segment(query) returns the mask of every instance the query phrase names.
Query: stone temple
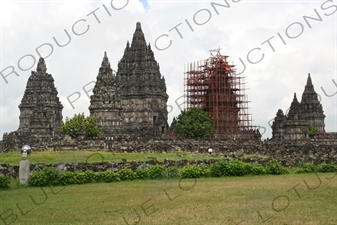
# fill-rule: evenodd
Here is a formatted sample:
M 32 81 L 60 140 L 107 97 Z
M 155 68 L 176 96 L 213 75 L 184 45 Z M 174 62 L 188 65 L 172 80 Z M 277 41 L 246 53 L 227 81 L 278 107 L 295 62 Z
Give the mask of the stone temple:
M 325 126 L 324 121 L 325 115 L 317 94 L 314 89 L 311 78 L 309 73 L 306 83 L 304 93 L 303 91 L 301 102 L 299 102 L 295 92 L 288 114 L 284 115 L 283 111 L 279 109 L 273 122 L 272 129 L 273 139 L 278 139 L 293 140 L 304 139 L 309 137 L 309 126 L 312 125 L 317 128 L 321 132 L 325 132 Z
M 27 83 L 24 95 L 19 106 L 20 112 L 20 116 L 19 118 L 20 122 L 18 130 L 9 134 L 9 136 L 14 135 L 18 136 L 21 138 L 48 138 L 57 135 L 59 126 L 62 124 L 62 111 L 63 107 L 58 97 L 58 93 L 54 83 L 52 75 L 47 73 L 47 68 L 44 59 L 40 57 L 36 71 L 32 71 Z M 4 135 L 4 139 L 6 139 L 6 135 Z
M 105 51 L 104 56 L 96 81 L 95 86 L 93 90 L 93 94 L 90 98 L 90 107 L 89 105 L 90 114 L 97 118 L 99 128 L 100 128 L 104 134 L 109 136 L 118 133 L 120 133 L 123 121 L 122 112 L 121 102 L 119 90 L 116 81 L 116 76 L 113 72 L 108 59 L 106 52 Z
M 165 78 L 161 75 L 159 65 L 155 59 L 154 54 L 149 43 L 147 46 L 140 22 L 137 22 L 131 45 L 127 42 L 124 54 L 118 64 L 118 70 L 116 76 L 112 71 L 106 53 L 105 53 L 94 90 L 94 94 L 91 98 L 91 104 L 89 108 L 91 115 L 96 115 L 99 125 L 103 131 L 103 135 L 107 137 L 119 134 L 131 134 L 140 136 L 155 135 L 159 135 L 167 133 L 168 126 L 167 121 L 168 114 L 167 109 L 167 104 L 168 96 L 166 92 Z

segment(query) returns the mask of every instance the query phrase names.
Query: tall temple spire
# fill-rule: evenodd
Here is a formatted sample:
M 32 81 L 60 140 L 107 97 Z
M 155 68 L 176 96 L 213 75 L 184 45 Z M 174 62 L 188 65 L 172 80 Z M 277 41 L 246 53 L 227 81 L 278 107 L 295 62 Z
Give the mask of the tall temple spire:
M 305 86 L 305 89 L 302 96 L 302 101 L 303 99 L 303 95 L 306 94 L 311 94 L 315 93 L 317 95 L 314 89 L 314 87 L 312 83 L 311 76 L 310 78 L 310 73 L 309 73 L 307 78 L 307 82 Z
M 298 100 L 295 92 L 294 94 L 293 101 L 292 101 L 288 114 L 288 118 L 294 118 L 295 115 L 300 116 L 301 114 L 301 105 Z
M 100 70 L 101 72 L 105 72 L 112 73 L 112 71 L 110 63 L 108 58 L 107 55 L 106 50 L 104 53 L 103 61 L 102 61 Z
M 131 48 L 137 52 L 140 53 L 142 53 L 142 51 L 145 47 L 146 49 L 146 43 L 144 34 L 141 28 L 141 26 L 140 22 L 137 22 L 136 27 L 136 29 L 133 35 L 132 43 L 131 44 Z
M 299 101 L 298 101 L 296 93 L 294 93 L 292 104 L 297 105 L 299 104 Z
M 153 51 L 151 49 L 150 45 L 151 44 L 147 45 L 143 32 L 141 28 L 141 24 L 137 21 L 136 27 L 131 44 L 131 48 L 128 41 L 122 58 L 118 64 L 118 71 L 117 78 L 119 81 L 124 83 L 122 92 L 126 94 L 131 94 L 130 91 L 139 92 L 143 93 L 144 91 L 152 95 L 152 93 L 158 89 L 161 89 L 166 92 L 166 87 L 165 82 L 160 73 L 160 69 L 159 65 L 155 59 Z M 152 79 L 152 83 L 147 82 L 140 84 L 140 80 L 148 80 Z M 167 97 L 167 94 L 160 93 Z
M 307 83 L 306 83 L 304 91 L 302 95 L 301 103 L 305 102 L 310 103 L 308 102 L 315 103 L 319 104 L 319 102 L 317 94 L 314 89 L 314 85 L 312 83 L 311 77 L 309 72 L 307 79 Z
M 32 71 L 31 75 L 28 79 L 24 95 L 19 106 L 20 112 L 20 123 L 18 132 L 33 137 L 46 137 L 56 135 L 59 127 L 62 123 L 62 111 L 63 107 L 59 99 L 57 90 L 54 84 L 54 80 L 51 74 L 46 73 L 47 67 L 44 59 L 40 57 L 36 71 Z
M 139 30 L 137 31 L 142 31 L 141 28 L 141 24 L 142 23 L 138 22 L 136 24 L 136 31 Z
M 90 103 L 89 110 L 91 115 L 96 117 L 99 126 L 102 130 L 105 136 L 111 136 L 116 133 L 117 130 L 119 130 L 123 120 L 121 116 L 121 112 L 120 97 L 117 86 L 116 81 L 116 77 L 112 70 L 106 51 L 104 55 L 96 80 L 95 86 L 93 90 L 93 94 L 90 98 Z
M 307 82 L 306 86 L 307 85 L 312 85 L 312 81 L 310 76 L 310 72 L 308 75 Z
M 301 104 L 303 110 L 303 114 L 302 117 L 308 121 L 314 126 L 317 127 L 322 133 L 325 129 L 324 128 L 325 126 L 324 121 L 325 115 L 322 113 L 324 112 L 322 106 L 318 97 L 318 95 L 314 89 L 314 85 L 312 84 L 312 80 L 309 72 L 307 79 L 307 83 L 306 83 L 304 91 L 302 95 Z
M 125 119 L 124 123 L 126 128 L 134 132 L 134 128 L 142 129 L 144 128 L 146 133 L 148 131 L 160 133 L 166 133 L 168 127 L 167 120 L 167 104 L 168 96 L 166 92 L 166 87 L 165 80 L 161 75 L 159 65 L 155 59 L 154 54 L 150 46 L 146 44 L 145 36 L 142 30 L 140 22 L 137 21 L 130 48 L 128 41 L 124 51 L 124 55 L 118 64 L 118 71 L 116 76 L 117 82 L 120 87 L 121 98 Z

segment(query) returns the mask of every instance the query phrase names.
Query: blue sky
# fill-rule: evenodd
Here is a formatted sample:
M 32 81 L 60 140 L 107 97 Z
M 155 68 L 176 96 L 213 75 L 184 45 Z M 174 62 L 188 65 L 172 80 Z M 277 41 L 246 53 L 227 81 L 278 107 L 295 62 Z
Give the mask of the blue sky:
M 143 4 L 144 8 L 144 9 L 148 9 L 148 4 L 147 0 L 138 0 Z

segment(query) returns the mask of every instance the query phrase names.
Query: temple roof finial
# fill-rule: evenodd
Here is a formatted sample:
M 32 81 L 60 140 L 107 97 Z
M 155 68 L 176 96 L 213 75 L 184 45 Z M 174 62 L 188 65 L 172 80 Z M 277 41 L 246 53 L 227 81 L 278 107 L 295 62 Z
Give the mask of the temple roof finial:
M 312 79 L 311 81 L 310 73 L 308 73 L 307 84 L 308 85 L 312 85 Z
M 136 24 L 136 30 L 141 30 L 141 24 L 142 23 L 138 22 Z
M 38 62 L 36 71 L 39 72 L 46 72 L 47 69 L 46 66 L 44 59 L 41 57 L 39 58 L 39 62 Z
M 101 67 L 110 68 L 110 63 L 107 56 L 107 52 L 105 50 L 103 60 L 101 66 Z

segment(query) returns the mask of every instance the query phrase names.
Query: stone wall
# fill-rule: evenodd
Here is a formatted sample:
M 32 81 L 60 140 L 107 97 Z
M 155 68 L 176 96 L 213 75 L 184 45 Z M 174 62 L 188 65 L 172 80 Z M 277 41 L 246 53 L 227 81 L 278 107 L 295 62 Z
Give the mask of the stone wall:
M 195 160 L 190 157 L 185 159 L 173 160 L 167 160 L 160 162 L 152 159 L 147 160 L 146 164 L 151 165 L 161 164 L 159 165 L 181 167 L 190 164 L 196 165 L 213 163 L 217 160 L 210 159 L 207 153 L 207 149 L 211 146 L 214 150 L 214 154 L 220 155 L 225 160 L 232 160 L 237 159 L 251 163 L 258 163 L 264 165 L 270 160 L 273 159 L 280 161 L 283 166 L 290 167 L 300 166 L 304 162 L 311 162 L 315 164 L 326 163 L 332 163 L 337 164 L 337 139 L 335 138 L 292 141 L 265 141 L 229 139 L 228 140 L 208 139 L 159 139 L 143 140 L 133 139 L 129 137 L 120 137 L 108 140 L 110 139 L 75 140 L 71 139 L 53 140 L 48 141 L 44 140 L 29 143 L 32 147 L 33 152 L 47 149 L 62 150 L 90 150 L 95 151 L 99 149 L 114 152 L 152 152 L 156 153 L 175 152 L 190 152 L 196 154 L 201 154 L 206 158 L 203 160 Z M 130 168 L 135 169 L 139 167 L 144 163 L 143 161 L 131 162 L 125 160 L 121 162 L 117 162 L 112 165 L 111 162 L 103 162 L 94 164 L 80 163 L 74 165 L 70 163 L 59 165 L 50 165 L 40 164 L 41 169 L 45 166 L 63 167 L 69 171 L 90 169 L 96 171 L 114 170 L 117 171 L 122 168 Z M 19 167 L 2 164 L 0 168 L 0 173 L 7 174 L 16 174 Z M 8 151 L 8 143 L 4 145 L 4 141 L 0 141 L 0 151 Z M 23 143 L 19 143 L 21 145 L 9 148 L 19 152 Z M 31 170 L 36 166 L 33 163 Z M 17 142 L 12 144 L 19 144 Z
M 241 150 L 223 152 L 220 154 L 223 159 L 213 159 L 206 153 L 202 154 L 204 158 L 203 160 L 196 160 L 189 156 L 184 158 L 184 155 L 177 154 L 177 160 L 166 160 L 160 162 L 153 158 L 142 161 L 136 161 L 128 162 L 127 160 L 123 160 L 120 162 L 105 162 L 105 161 L 98 163 L 68 163 L 48 164 L 40 163 L 37 168 L 42 169 L 45 167 L 53 167 L 58 168 L 60 172 L 65 171 L 80 171 L 93 170 L 94 172 L 111 171 L 118 171 L 124 168 L 130 168 L 134 170 L 143 167 L 148 167 L 152 165 L 161 165 L 165 167 L 169 167 L 173 166 L 179 168 L 181 168 L 187 165 L 210 165 L 218 161 L 225 160 L 225 161 L 238 160 L 249 163 L 254 164 L 266 165 L 270 160 L 274 159 L 280 162 L 285 167 L 289 168 L 294 167 L 298 167 L 305 162 L 310 162 L 315 164 L 315 165 L 323 163 L 332 163 L 337 164 L 337 151 L 333 148 L 327 148 L 322 151 L 317 151 L 314 143 L 312 146 L 304 145 L 300 148 L 297 146 L 289 146 L 285 149 L 281 148 L 277 150 L 273 155 L 268 155 L 270 151 L 262 152 L 266 155 L 261 156 L 261 152 L 257 152 L 249 157 L 243 157 L 247 152 L 247 150 L 239 149 Z M 0 165 L 0 174 L 2 174 L 14 178 L 18 176 L 19 166 L 12 166 L 6 163 Z M 29 171 L 36 170 L 36 165 L 31 163 Z M 297 152 L 292 148 L 297 148 Z M 198 155 L 202 153 L 194 153 Z M 250 155 L 252 152 L 248 152 Z
M 11 150 L 20 151 L 23 145 L 30 145 L 33 151 L 41 151 L 49 149 L 58 150 L 103 150 L 115 152 L 163 152 L 182 151 L 197 152 L 201 153 L 206 152 L 209 147 L 212 147 L 216 152 L 225 153 L 229 152 L 242 151 L 246 154 L 275 155 L 281 152 L 308 152 L 314 150 L 318 152 L 325 152 L 331 149 L 337 149 L 337 137 L 308 139 L 294 141 L 278 140 L 268 140 L 262 141 L 251 139 L 241 139 L 237 138 L 227 139 L 189 139 L 167 138 L 157 138 L 148 139 L 134 138 L 130 136 L 123 136 L 107 138 L 83 139 L 57 138 L 28 138 L 19 140 L 13 137 L 0 141 L 0 152 L 6 152 Z

